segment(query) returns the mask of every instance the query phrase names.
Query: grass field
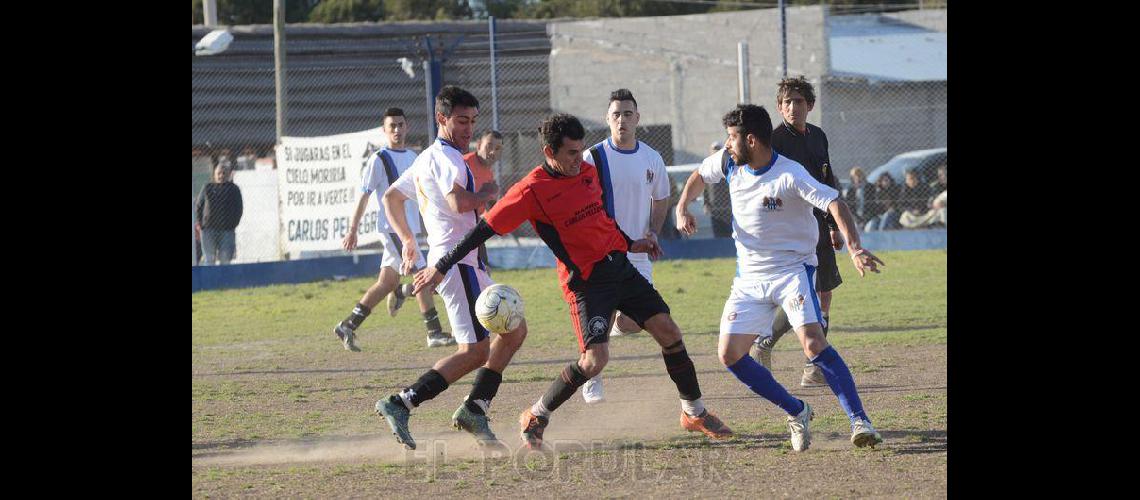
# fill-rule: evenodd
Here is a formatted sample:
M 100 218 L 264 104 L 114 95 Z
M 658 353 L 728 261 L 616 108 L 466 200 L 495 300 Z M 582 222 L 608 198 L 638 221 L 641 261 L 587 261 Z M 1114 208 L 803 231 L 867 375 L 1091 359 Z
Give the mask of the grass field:
M 449 416 L 470 389 L 470 375 L 415 411 L 410 424 L 420 449 L 406 453 L 371 409 L 376 400 L 401 389 L 453 348 L 427 349 L 416 304 L 411 301 L 392 319 L 381 305 L 357 332 L 361 353 L 345 352 L 331 332 L 373 280 L 367 279 L 193 293 L 192 299 L 192 490 L 195 497 L 242 496 L 289 496 L 316 497 L 434 495 L 610 497 L 710 493 L 773 496 L 946 496 L 946 253 L 942 251 L 883 252 L 884 273 L 861 278 L 840 258 L 845 283 L 835 292 L 830 339 L 853 370 L 867 411 L 887 441 L 877 449 L 855 449 L 850 443 L 848 422 L 830 390 L 799 388 L 803 352 L 791 336 L 779 342 L 774 357 L 776 379 L 816 408 L 812 448 L 803 454 L 791 451 L 782 412 L 741 385 L 716 359 L 717 328 L 735 268 L 734 259 L 660 261 L 655 267 L 656 286 L 670 306 L 696 366 L 707 405 L 738 433 L 737 439 L 713 443 L 679 428 L 676 390 L 665 373 L 657 345 L 645 333 L 611 340 L 611 362 L 604 373 L 607 402 L 587 406 L 577 395 L 556 412 L 546 434 L 555 451 L 546 455 L 519 450 L 516 415 L 541 395 L 558 371 L 578 353 L 554 270 L 494 271 L 494 280 L 517 287 L 526 301 L 529 336 L 507 371 L 491 412 L 493 430 L 516 451 L 508 457 L 483 457 L 469 436 L 450 429 Z

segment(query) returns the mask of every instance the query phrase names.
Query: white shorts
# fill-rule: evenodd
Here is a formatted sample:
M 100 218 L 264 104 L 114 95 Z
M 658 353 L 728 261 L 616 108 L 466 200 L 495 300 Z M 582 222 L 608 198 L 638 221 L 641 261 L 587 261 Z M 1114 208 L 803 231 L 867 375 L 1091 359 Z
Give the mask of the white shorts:
M 629 259 L 630 262 L 649 283 L 653 284 L 652 272 L 653 264 L 651 260 L 637 260 Z M 627 260 L 629 256 L 627 253 Z
M 458 343 L 469 344 L 475 343 L 489 337 L 489 332 L 475 319 L 474 304 L 481 291 L 494 283 L 484 269 L 463 264 L 457 264 L 448 271 L 443 280 L 436 289 L 443 300 L 454 337 Z
M 397 273 L 401 273 L 402 259 L 402 243 L 399 237 L 394 233 L 380 233 L 379 235 L 383 250 L 383 254 L 381 263 L 381 267 L 392 267 Z M 426 266 L 426 262 L 423 256 L 423 252 L 419 250 L 416 265 L 416 270 L 422 269 Z
M 735 277 L 730 295 L 725 304 L 720 325 L 720 334 L 758 334 L 762 336 L 771 336 L 777 307 L 783 307 L 793 328 L 798 328 L 806 324 L 820 322 L 821 310 L 815 288 L 816 268 L 805 264 L 802 271 L 771 276 L 765 279 L 745 278 Z

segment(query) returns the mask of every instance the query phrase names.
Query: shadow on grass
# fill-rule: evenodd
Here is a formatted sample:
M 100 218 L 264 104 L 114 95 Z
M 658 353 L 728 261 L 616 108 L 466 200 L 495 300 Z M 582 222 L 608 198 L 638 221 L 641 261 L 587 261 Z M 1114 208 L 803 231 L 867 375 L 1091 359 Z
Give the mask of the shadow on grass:
M 917 454 L 943 453 L 947 452 L 947 433 L 943 430 L 902 430 L 898 431 L 880 430 L 880 433 L 889 444 L 894 453 L 902 455 Z

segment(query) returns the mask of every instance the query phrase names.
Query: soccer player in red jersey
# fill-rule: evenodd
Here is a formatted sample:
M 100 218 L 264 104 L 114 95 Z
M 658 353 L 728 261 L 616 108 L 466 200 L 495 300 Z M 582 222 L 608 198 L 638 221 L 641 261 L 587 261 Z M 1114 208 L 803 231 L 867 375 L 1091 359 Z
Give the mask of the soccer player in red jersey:
M 605 211 L 603 187 L 594 165 L 582 161 L 585 131 L 579 120 L 569 114 L 557 114 L 544 121 L 541 128 L 545 161 L 513 186 L 460 242 L 435 264 L 417 273 L 413 283 L 416 291 L 438 284 L 451 266 L 477 246 L 497 233 L 502 236 L 528 220 L 557 258 L 557 270 L 581 352 L 580 358 L 563 369 L 545 394 L 535 404 L 520 415 L 521 436 L 531 449 L 541 448 L 543 433 L 552 412 L 571 397 L 580 386 L 603 370 L 609 358 L 608 344 L 610 327 L 616 310 L 633 320 L 660 344 L 667 372 L 678 388 L 682 410 L 679 421 L 684 429 L 718 439 L 732 436 L 732 431 L 704 406 L 695 369 L 682 340 L 682 333 L 669 314 L 669 308 L 660 295 L 627 259 L 626 252 L 647 252 L 654 258 L 662 254 L 657 242 L 651 239 L 631 240 Z

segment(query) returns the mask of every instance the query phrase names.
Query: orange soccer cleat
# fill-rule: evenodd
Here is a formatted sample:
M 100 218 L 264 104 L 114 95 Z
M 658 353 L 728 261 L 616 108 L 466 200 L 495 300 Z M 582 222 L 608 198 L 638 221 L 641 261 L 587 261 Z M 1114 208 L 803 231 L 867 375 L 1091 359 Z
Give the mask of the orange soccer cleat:
M 692 432 L 701 432 L 712 439 L 726 439 L 733 436 L 733 431 L 717 417 L 706 409 L 704 413 L 698 417 L 692 417 L 681 411 L 680 421 L 682 428 Z
M 529 408 L 521 413 L 519 419 L 521 429 L 520 434 L 526 445 L 529 449 L 538 450 L 542 448 L 542 439 L 544 430 L 549 422 L 549 418 L 533 415 Z

